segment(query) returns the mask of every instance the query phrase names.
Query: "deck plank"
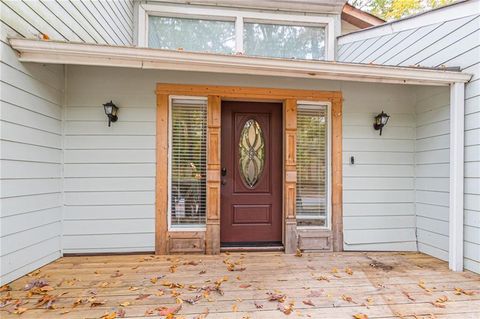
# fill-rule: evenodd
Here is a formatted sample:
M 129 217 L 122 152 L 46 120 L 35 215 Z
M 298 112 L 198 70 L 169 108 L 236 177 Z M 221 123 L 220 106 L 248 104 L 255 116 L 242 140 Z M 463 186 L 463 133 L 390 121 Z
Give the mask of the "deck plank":
M 352 318 L 356 314 L 366 314 L 370 318 L 407 318 L 436 316 L 434 318 L 480 318 L 480 275 L 468 271 L 456 273 L 449 271 L 447 263 L 426 255 L 417 253 L 307 253 L 300 257 L 278 253 L 253 252 L 224 254 L 213 256 L 196 255 L 168 256 L 142 255 L 65 257 L 43 267 L 29 276 L 25 276 L 9 284 L 11 290 L 0 293 L 0 302 L 8 297 L 25 303 L 21 307 L 28 309 L 21 315 L 10 313 L 15 309 L 11 304 L 0 308 L 0 318 L 100 318 L 105 314 L 124 309 L 126 318 L 165 318 L 153 311 L 152 315 L 146 316 L 146 311 L 161 307 L 173 307 L 179 302 L 199 295 L 201 300 L 192 305 L 185 302 L 175 318 L 202 318 L 208 308 L 208 318 Z M 53 310 L 35 306 L 42 295 L 28 296 L 23 287 L 33 280 L 44 278 L 53 289 L 47 295 L 57 296 Z M 269 291 L 286 295 L 284 306 L 293 303 L 293 312 L 288 316 L 278 310 L 278 302 L 267 301 Z M 212 292 L 207 296 L 197 290 L 225 277 L 221 287 L 224 295 Z M 104 303 L 92 308 L 89 302 L 73 307 L 75 301 L 92 297 Z M 242 271 L 228 271 L 228 265 L 232 263 Z M 167 282 L 184 285 L 179 288 L 166 287 Z M 434 306 L 435 301 L 445 297 L 449 299 Z M 464 289 L 468 294 L 458 293 L 456 288 Z M 142 294 L 149 296 L 142 299 L 136 299 Z M 126 302 L 130 303 L 125 307 L 119 305 Z M 263 308 L 257 308 L 255 303 L 261 304 Z M 310 300 L 312 305 L 302 302 Z M 154 277 L 162 277 L 155 282 Z

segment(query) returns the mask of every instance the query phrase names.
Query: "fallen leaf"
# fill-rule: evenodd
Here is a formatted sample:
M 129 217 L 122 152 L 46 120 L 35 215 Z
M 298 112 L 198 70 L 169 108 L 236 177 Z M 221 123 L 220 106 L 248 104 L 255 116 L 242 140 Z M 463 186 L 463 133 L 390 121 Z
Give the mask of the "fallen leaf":
M 174 306 L 169 308 L 164 307 L 160 308 L 158 308 L 158 315 L 161 316 L 167 316 L 167 319 L 169 315 L 170 317 L 180 311 L 182 307 L 182 304 L 178 304 Z
M 123 274 L 118 271 L 120 270 L 118 270 L 113 274 L 110 276 L 113 278 L 115 278 L 123 276 Z
M 313 302 L 310 300 L 303 300 L 303 304 L 311 306 L 315 306 Z
M 50 38 L 47 34 L 43 33 L 41 33 L 42 39 L 43 40 L 50 40 Z
M 278 303 L 277 305 L 277 309 L 284 313 L 284 314 L 289 315 L 293 311 L 294 305 L 293 303 L 289 303 L 288 305 L 284 305 L 283 303 Z
M 101 316 L 101 319 L 113 319 L 117 318 L 117 315 L 115 311 L 114 312 L 103 314 L 105 315 Z
M 149 297 L 151 295 L 149 294 L 141 294 L 137 296 L 138 297 L 134 299 L 136 300 L 143 300 Z
M 136 291 L 140 289 L 139 287 L 135 287 L 131 286 L 127 289 L 131 291 Z
M 237 312 L 238 310 L 238 306 L 235 304 L 232 305 L 232 310 L 233 312 Z
M 100 284 L 99 287 L 101 288 L 105 288 L 110 284 L 108 282 L 104 282 Z
M 349 275 L 353 275 L 353 272 L 351 268 L 346 268 L 345 270 L 345 274 L 346 273 Z
M 411 296 L 408 292 L 404 291 L 401 292 L 410 300 L 413 301 L 415 301 L 415 298 L 411 297 Z
M 435 302 L 431 302 L 432 305 L 439 308 L 446 308 L 446 305 L 443 303 Z
M 248 288 L 252 286 L 249 284 L 242 284 L 238 287 L 243 288 Z
M 283 303 L 285 301 L 286 297 L 286 295 L 284 294 L 278 294 L 270 292 L 267 292 L 267 296 L 268 294 L 269 296 L 268 300 L 271 301 L 278 301 L 279 303 Z
M 27 308 L 23 307 L 19 307 L 17 308 L 12 312 L 15 314 L 22 314 L 28 310 Z
M 436 302 L 439 303 L 446 303 L 444 302 L 448 301 L 448 297 L 444 295 L 445 296 L 442 296 L 436 299 Z
M 24 290 L 26 291 L 30 290 L 34 288 L 41 288 L 45 286 L 48 286 L 48 281 L 44 279 L 36 279 L 29 282 L 29 283 L 24 286 Z
M 127 307 L 132 304 L 130 303 L 132 302 L 127 301 L 120 303 L 119 305 L 123 307 Z
M 201 295 L 196 295 L 196 296 L 192 298 L 184 299 L 182 300 L 190 304 L 195 304 L 201 299 Z
M 10 291 L 12 290 L 10 286 L 7 284 L 0 287 L 0 292 Z
M 102 301 L 92 300 L 90 304 L 90 307 L 96 307 L 101 306 L 106 304 L 106 301 Z
M 342 294 L 342 299 L 345 301 L 352 303 L 357 303 L 355 302 L 354 302 L 352 297 L 344 294 L 343 296 Z
M 330 281 L 326 276 L 320 276 L 316 278 L 316 280 L 323 281 L 331 282 Z
M 359 314 L 355 314 L 354 313 L 353 318 L 358 319 L 368 319 L 368 316 L 367 315 L 362 313 L 357 313 Z
M 302 257 L 303 255 L 302 251 L 298 248 L 297 247 L 295 256 L 298 257 Z
M 263 308 L 263 304 L 261 304 L 256 301 L 254 301 L 254 304 L 257 309 L 262 309 Z

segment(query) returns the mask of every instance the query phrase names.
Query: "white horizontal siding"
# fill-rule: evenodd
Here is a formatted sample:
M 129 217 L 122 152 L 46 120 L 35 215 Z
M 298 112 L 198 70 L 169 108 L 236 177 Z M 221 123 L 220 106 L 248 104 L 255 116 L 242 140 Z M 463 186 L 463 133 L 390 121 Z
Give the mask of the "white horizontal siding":
M 23 1 L 17 0 L 4 0 L 0 3 L 1 21 L 8 26 L 6 33 L 10 36 L 19 36 L 29 38 L 41 38 L 43 33 L 53 40 L 82 42 L 118 45 L 133 45 L 133 8 L 134 4 L 132 0 L 67 0 L 63 1 L 49 0 Z M 15 30 L 14 34 L 8 30 Z
M 445 88 L 419 88 L 417 92 L 416 113 L 417 120 L 416 125 L 416 139 L 417 147 L 415 155 L 416 172 L 417 176 L 415 183 L 416 193 L 416 221 L 419 249 L 423 252 L 444 260 L 448 260 L 448 235 L 449 231 L 448 222 L 449 192 L 449 136 L 450 132 L 449 123 L 449 91 Z
M 61 256 L 61 229 L 63 208 L 62 197 L 62 171 L 61 167 L 62 157 L 62 108 L 64 91 L 63 82 L 63 67 L 51 65 L 47 66 L 35 64 L 22 64 L 18 61 L 15 53 L 6 42 L 4 30 L 7 29 L 11 35 L 15 30 L 6 28 L 2 21 L 2 28 L 0 68 L 1 75 L 0 84 L 1 93 L 0 100 L 0 155 L 0 205 L 2 211 L 0 217 L 0 234 L 1 250 L 0 285 L 11 281 Z
M 414 202 L 414 164 L 415 130 L 412 92 L 405 88 L 398 87 L 387 89 L 360 92 L 344 90 L 343 129 L 343 201 L 345 250 L 416 250 Z M 381 135 L 373 129 L 374 117 L 383 110 L 392 117 Z M 350 164 L 350 156 L 355 157 L 355 164 Z

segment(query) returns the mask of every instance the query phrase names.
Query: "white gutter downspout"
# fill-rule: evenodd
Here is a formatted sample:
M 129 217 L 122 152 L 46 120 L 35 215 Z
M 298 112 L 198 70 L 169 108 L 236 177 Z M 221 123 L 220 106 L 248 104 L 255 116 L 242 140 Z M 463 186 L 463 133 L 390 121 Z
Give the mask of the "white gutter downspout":
M 454 271 L 463 271 L 463 257 L 464 205 L 464 106 L 465 84 L 457 82 L 450 85 L 450 191 L 449 214 L 449 268 Z

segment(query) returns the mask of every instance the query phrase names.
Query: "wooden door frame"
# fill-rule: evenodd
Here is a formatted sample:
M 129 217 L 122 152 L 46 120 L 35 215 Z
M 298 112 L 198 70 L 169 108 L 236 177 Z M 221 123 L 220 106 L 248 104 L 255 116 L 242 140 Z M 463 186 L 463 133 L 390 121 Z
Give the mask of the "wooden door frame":
M 157 254 L 165 254 L 181 252 L 216 254 L 220 253 L 220 212 L 221 128 L 221 100 L 264 101 L 283 102 L 283 241 L 286 253 L 293 253 L 299 245 L 296 221 L 296 175 L 297 101 L 304 100 L 331 103 L 332 173 L 331 193 L 332 225 L 328 240 L 333 242 L 330 250 L 343 251 L 342 182 L 342 94 L 338 91 L 326 91 L 228 86 L 169 84 L 158 83 L 156 88 L 157 100 L 157 118 L 156 149 L 157 161 L 156 165 L 155 250 Z M 207 109 L 207 193 L 206 231 L 202 232 L 168 231 L 168 150 L 169 110 L 170 96 L 203 96 L 208 98 Z

